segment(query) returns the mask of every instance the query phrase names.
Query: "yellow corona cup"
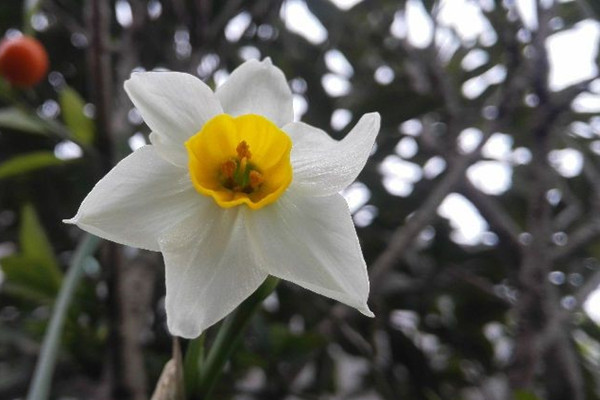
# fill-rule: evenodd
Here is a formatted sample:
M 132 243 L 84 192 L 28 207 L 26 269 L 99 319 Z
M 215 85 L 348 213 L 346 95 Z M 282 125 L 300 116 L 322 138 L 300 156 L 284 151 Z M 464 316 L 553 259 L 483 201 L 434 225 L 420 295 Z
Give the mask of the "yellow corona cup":
M 290 138 L 274 124 L 262 116 L 250 114 L 234 117 L 223 113 L 208 121 L 203 128 L 185 143 L 189 158 L 188 168 L 193 185 L 199 193 L 212 197 L 220 207 L 228 208 L 244 204 L 253 209 L 259 209 L 277 200 L 292 182 L 292 169 L 290 158 L 292 143 Z

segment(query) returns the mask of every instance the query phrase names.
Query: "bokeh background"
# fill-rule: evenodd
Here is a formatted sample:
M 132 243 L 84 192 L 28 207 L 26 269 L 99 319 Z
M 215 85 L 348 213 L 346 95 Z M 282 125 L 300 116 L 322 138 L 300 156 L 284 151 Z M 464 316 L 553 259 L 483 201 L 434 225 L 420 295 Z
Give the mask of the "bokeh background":
M 50 57 L 50 74 L 36 87 L 18 91 L 0 82 L 0 399 L 25 398 L 57 295 L 82 232 L 60 221 L 73 216 L 84 196 L 118 159 L 148 142 L 149 131 L 122 89 L 131 71 L 165 69 L 190 72 L 216 88 L 243 60 L 268 57 L 285 72 L 294 95 L 296 118 L 328 131 L 334 138 L 342 138 L 364 112 L 379 111 L 383 126 L 370 160 L 359 179 L 345 191 L 370 272 L 372 319 L 294 286 L 282 283 L 253 319 L 213 396 L 226 399 L 584 400 L 600 398 L 600 294 L 600 148 L 599 3 L 595 0 L 560 1 L 556 0 L 256 0 L 32 0 L 0 2 L 0 34 L 10 38 L 29 31 L 45 45 Z M 165 326 L 163 265 L 160 255 L 105 243 L 85 264 L 83 278 L 68 309 L 51 390 L 51 399 L 148 399 L 164 365 L 171 356 L 171 339 Z M 207 333 L 208 346 L 214 336 L 214 328 Z

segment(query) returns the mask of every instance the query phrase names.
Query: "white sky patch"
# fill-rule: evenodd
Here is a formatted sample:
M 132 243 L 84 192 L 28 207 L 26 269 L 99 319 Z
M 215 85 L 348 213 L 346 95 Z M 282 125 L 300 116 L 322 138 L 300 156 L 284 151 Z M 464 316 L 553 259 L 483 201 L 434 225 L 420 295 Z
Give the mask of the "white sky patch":
M 501 161 L 509 160 L 512 154 L 512 149 L 513 141 L 512 137 L 506 134 L 498 133 L 494 133 L 488 140 L 483 147 L 482 154 L 484 157 L 491 158 Z
M 218 67 L 220 63 L 220 57 L 213 53 L 208 53 L 202 57 L 200 62 L 197 68 L 197 72 L 199 76 L 203 78 L 207 77 L 215 71 Z
M 344 77 L 334 74 L 329 73 L 322 76 L 321 82 L 323 87 L 328 94 L 333 97 L 338 97 L 346 95 L 349 93 L 352 87 L 351 83 Z
M 414 185 L 413 184 L 403 179 L 390 175 L 384 177 L 382 182 L 386 190 L 392 195 L 402 197 L 408 197 L 412 193 Z
M 423 174 L 422 170 L 418 164 L 406 161 L 395 155 L 391 155 L 386 157 L 380 165 L 379 170 L 383 175 L 383 185 L 389 193 L 396 196 L 407 197 L 412 193 L 414 183 L 419 181 L 422 178 Z
M 398 142 L 395 148 L 395 152 L 401 157 L 406 159 L 407 158 L 411 158 L 415 156 L 418 152 L 419 147 L 415 139 L 411 137 L 404 137 Z
M 408 29 L 405 17 L 405 14 L 403 10 L 398 10 L 394 15 L 394 19 L 390 27 L 390 33 L 397 38 L 402 39 L 406 38 Z
M 143 123 L 143 119 L 141 115 L 141 114 L 137 108 L 133 107 L 129 111 L 127 115 L 128 122 L 134 125 L 140 125 Z
M 350 212 L 353 213 L 355 212 L 367 203 L 371 196 L 371 192 L 366 185 L 362 183 L 357 181 L 352 184 L 342 191 L 341 193 L 347 201 Z
M 460 151 L 464 153 L 469 153 L 475 150 L 476 147 L 478 146 L 482 139 L 483 134 L 481 130 L 477 128 L 469 127 L 460 132 L 459 136 L 457 138 L 457 145 Z
M 471 49 L 467 54 L 461 61 L 461 67 L 466 71 L 471 71 L 486 64 L 489 60 L 489 54 L 485 50 L 479 49 Z
M 221 85 L 228 79 L 229 75 L 230 75 L 228 71 L 224 69 L 220 69 L 214 72 L 213 78 L 217 87 Z
M 339 75 L 349 78 L 354 74 L 354 70 L 352 66 L 343 53 L 336 49 L 331 49 L 326 52 L 324 57 L 327 68 L 332 72 Z
M 417 182 L 422 178 L 422 169 L 417 164 L 406 161 L 395 155 L 388 155 L 383 161 L 380 166 L 380 172 L 387 176 L 392 176 L 397 177 L 412 183 Z
M 235 42 L 239 41 L 250 24 L 252 19 L 250 13 L 246 12 L 242 12 L 230 20 L 227 24 L 225 28 L 225 36 L 227 40 L 231 42 Z
M 462 0 L 444 0 L 441 3 L 437 19 L 439 23 L 453 28 L 464 41 L 474 41 L 478 39 L 484 44 L 492 44 L 496 41 L 496 36 L 488 21 L 482 14 L 479 6 L 472 1 Z
M 582 123 L 585 125 L 589 127 L 596 135 L 600 136 L 600 115 L 590 118 L 589 123 L 589 124 Z
M 511 155 L 511 162 L 515 165 L 523 165 L 527 164 L 531 161 L 532 157 L 531 151 L 528 148 L 524 147 L 519 147 L 515 148 Z
M 342 10 L 348 10 L 358 4 L 362 2 L 364 0 L 329 0 L 337 7 Z
M 435 41 L 438 51 L 438 56 L 440 60 L 444 63 L 450 61 L 456 50 L 460 48 L 461 42 L 452 31 L 449 27 L 438 24 L 438 27 L 435 33 Z
M 406 36 L 409 42 L 414 46 L 418 48 L 425 48 L 429 46 L 433 38 L 433 23 L 429 15 L 425 9 L 421 1 L 417 0 L 407 0 L 405 7 Z
M 423 174 L 426 179 L 432 179 L 436 177 L 440 174 L 446 169 L 447 163 L 442 157 L 438 156 L 434 156 L 425 163 L 423 167 Z
M 147 13 L 151 20 L 155 20 L 159 18 L 163 11 L 161 2 L 157 0 L 150 0 L 147 5 Z
M 346 109 L 337 109 L 333 111 L 331 117 L 330 124 L 332 128 L 339 131 L 345 128 L 349 124 L 352 119 L 353 115 L 351 111 Z
M 353 214 L 353 218 L 354 222 L 357 227 L 365 227 L 371 224 L 378 214 L 378 209 L 374 206 L 370 205 L 366 205 L 361 208 Z
M 548 156 L 549 162 L 557 171 L 561 175 L 567 178 L 571 178 L 579 175 L 583 167 L 583 156 L 579 151 L 569 148 L 551 151 Z
M 294 94 L 292 99 L 293 103 L 294 121 L 300 121 L 303 115 L 307 112 L 308 108 L 308 103 L 304 96 L 298 94 Z
M 580 121 L 576 121 L 572 122 L 569 126 L 571 132 L 581 137 L 588 139 L 592 139 L 595 135 L 593 128 L 594 120 L 592 119 L 590 124 Z
M 479 161 L 467 169 L 467 177 L 473 184 L 475 186 L 483 192 L 492 195 L 499 195 L 507 191 L 510 187 L 512 183 L 512 167 L 506 163 L 495 161 Z
M 591 318 L 593 320 L 598 324 L 600 324 L 600 288 L 597 288 L 587 299 L 584 303 L 583 307 L 585 311 Z
M 69 160 L 79 158 L 84 154 L 80 146 L 73 142 L 68 140 L 66 140 L 58 143 L 54 148 L 54 155 L 58 158 L 62 160 Z
M 238 51 L 239 56 L 245 61 L 247 61 L 253 59 L 260 60 L 261 56 L 261 53 L 259 49 L 253 46 L 242 46 Z
M 124 0 L 118 0 L 115 4 L 115 12 L 117 21 L 120 25 L 124 27 L 130 27 L 133 21 L 132 11 L 131 7 L 128 1 Z
M 384 65 L 377 68 L 374 74 L 374 77 L 375 81 L 382 85 L 387 85 L 391 83 L 394 79 L 395 78 L 395 74 L 392 68 L 386 65 Z
M 530 30 L 536 30 L 538 26 L 536 11 L 536 0 L 517 0 L 515 4 L 520 17 L 526 27 Z
M 580 113 L 600 113 L 600 95 L 591 93 L 582 93 L 573 100 L 572 107 L 573 110 Z
M 146 140 L 144 136 L 141 132 L 136 132 L 135 134 L 131 136 L 128 140 L 128 144 L 132 151 L 134 151 L 138 149 L 147 144 Z
M 437 212 L 441 216 L 449 220 L 454 230 L 451 235 L 452 240 L 459 244 L 466 245 L 475 245 L 480 243 L 482 233 L 488 230 L 488 225 L 477 210 L 475 206 L 464 197 L 456 193 L 450 193 L 444 200 L 438 208 Z
M 284 22 L 287 29 L 292 32 L 302 36 L 310 42 L 314 44 L 321 44 L 327 39 L 328 35 L 326 28 L 321 23 L 310 11 L 304 1 L 298 0 L 286 0 L 281 7 L 280 16 Z
M 487 86 L 484 80 L 481 76 L 477 76 L 468 80 L 468 81 L 464 82 L 462 88 L 462 92 L 465 97 L 469 99 L 474 99 L 480 96 L 486 88 Z
M 550 75 L 549 79 L 550 89 L 558 91 L 566 87 L 597 76 L 598 70 L 595 60 L 598 50 L 600 35 L 600 23 L 590 20 L 585 20 L 575 25 L 574 28 L 556 33 L 547 38 L 546 44 L 550 65 Z
M 470 99 L 474 99 L 478 97 L 491 85 L 501 83 L 506 77 L 507 73 L 506 68 L 502 65 L 495 65 L 480 75 L 465 81 L 462 87 L 462 91 L 465 96 Z
M 407 120 L 400 124 L 399 129 L 400 132 L 406 135 L 413 136 L 419 136 L 423 128 L 422 122 L 418 119 L 409 119 L 411 120 Z

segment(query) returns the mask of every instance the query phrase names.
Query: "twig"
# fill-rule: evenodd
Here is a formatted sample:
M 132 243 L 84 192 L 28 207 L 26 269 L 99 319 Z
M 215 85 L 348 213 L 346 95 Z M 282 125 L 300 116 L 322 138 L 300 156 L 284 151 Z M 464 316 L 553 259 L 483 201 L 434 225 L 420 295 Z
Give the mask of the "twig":
M 388 245 L 372 264 L 370 270 L 371 287 L 373 291 L 377 291 L 384 282 L 386 273 L 394 266 L 401 255 L 430 221 L 435 218 L 437 209 L 446 196 L 454 190 L 456 186 L 464 177 L 465 172 L 474 160 L 478 159 L 481 150 L 494 131 L 490 130 L 484 134 L 484 136 L 475 150 L 458 158 L 449 170 L 422 205 L 408 221 L 394 232 Z
M 540 360 L 544 358 L 559 364 L 545 369 L 546 377 L 545 382 L 546 390 L 554 394 L 559 393 L 556 398 L 582 399 L 581 374 L 572 354 L 565 349 L 560 349 L 565 340 L 562 327 L 564 323 L 562 310 L 558 307 L 558 291 L 545 279 L 554 260 L 551 253 L 550 236 L 552 232 L 552 221 L 551 208 L 545 197 L 547 191 L 551 186 L 553 173 L 547 161 L 553 124 L 566 108 L 561 108 L 560 101 L 550 94 L 548 88 L 548 78 L 549 66 L 545 45 L 545 41 L 549 34 L 549 21 L 554 12 L 553 8 L 545 10 L 536 2 L 539 26 L 532 43 L 534 54 L 529 72 L 533 90 L 540 102 L 531 129 L 533 136 L 531 172 L 531 188 L 528 205 L 528 229 L 532 236 L 532 242 L 523 248 L 523 258 L 518 277 L 518 281 L 521 294 L 515 308 L 518 324 L 513 360 L 508 370 L 509 383 L 513 390 L 519 389 L 532 390 Z
M 582 247 L 588 244 L 600 236 L 600 216 L 593 216 L 592 218 L 586 221 L 573 232 L 569 234 L 568 238 L 569 238 L 568 242 L 565 246 L 554 248 L 552 252 L 552 257 L 554 261 L 566 258 Z
M 495 292 L 493 283 L 486 279 L 476 275 L 468 271 L 463 268 L 457 267 L 452 267 L 446 268 L 443 271 L 447 273 L 453 277 L 459 279 L 468 284 L 478 289 L 482 292 L 487 294 L 500 301 L 504 303 L 505 306 L 511 306 L 510 301 L 505 298 L 500 296 Z
M 96 107 L 96 145 L 101 157 L 99 161 L 101 168 L 101 173 L 106 173 L 115 164 L 112 111 L 112 72 L 110 60 L 109 38 L 110 34 L 110 5 L 108 0 L 91 0 L 87 3 L 88 9 L 87 28 L 89 32 L 90 40 L 88 56 L 93 94 L 93 100 Z M 136 397 L 135 390 L 136 384 L 127 381 L 129 376 L 126 372 L 128 360 L 124 358 L 124 340 L 119 328 L 124 307 L 123 302 L 127 296 L 122 294 L 120 290 L 122 277 L 122 255 L 117 243 L 107 243 L 102 254 L 102 262 L 105 272 L 109 295 L 107 301 L 109 313 L 109 368 L 112 387 L 112 395 L 116 398 L 128 399 Z

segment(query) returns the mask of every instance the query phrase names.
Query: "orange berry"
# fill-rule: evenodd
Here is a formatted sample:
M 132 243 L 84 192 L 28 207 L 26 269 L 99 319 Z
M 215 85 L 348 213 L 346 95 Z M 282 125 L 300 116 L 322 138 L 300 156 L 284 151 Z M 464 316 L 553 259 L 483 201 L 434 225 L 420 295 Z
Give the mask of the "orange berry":
M 49 63 L 47 53 L 44 47 L 37 39 L 27 36 L 14 37 L 16 38 L 4 39 L 0 42 L 0 75 L 13 85 L 22 88 L 32 87 L 41 81 L 46 75 Z

